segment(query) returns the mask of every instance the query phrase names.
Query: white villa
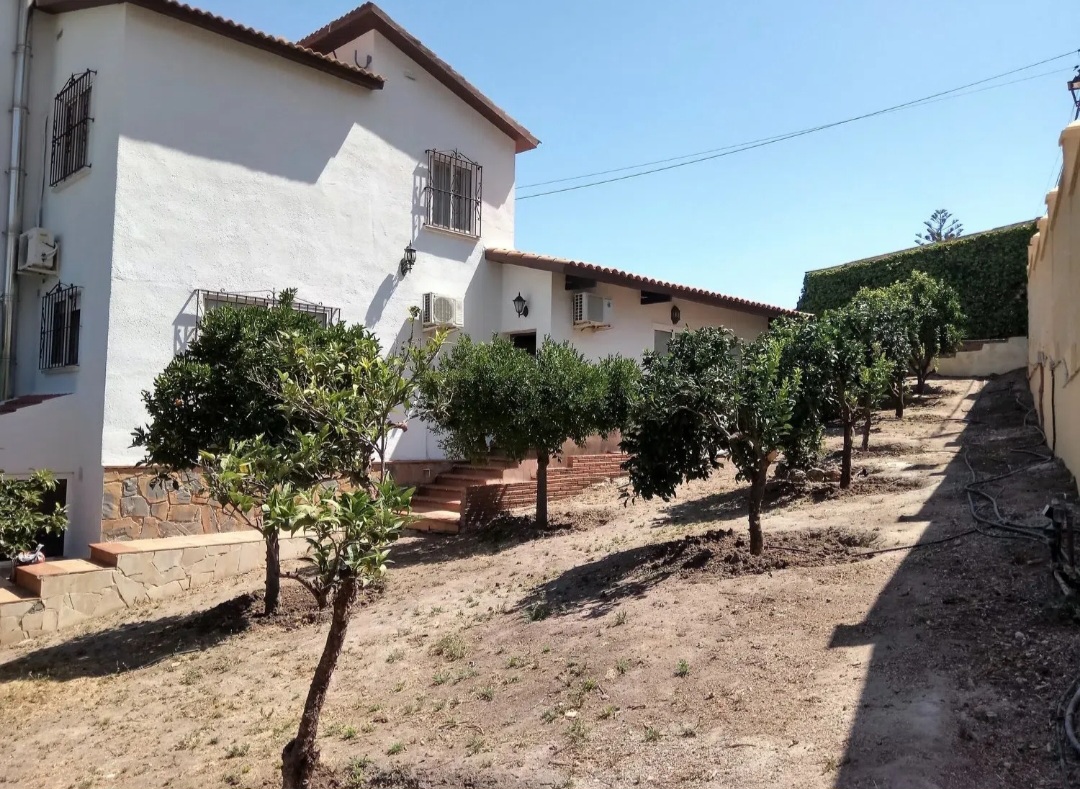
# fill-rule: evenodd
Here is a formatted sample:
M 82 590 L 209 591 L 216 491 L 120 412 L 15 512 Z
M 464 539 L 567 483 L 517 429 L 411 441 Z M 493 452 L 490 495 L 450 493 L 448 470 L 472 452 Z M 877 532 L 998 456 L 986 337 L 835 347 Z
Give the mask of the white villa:
M 0 358 L 0 469 L 15 476 L 46 467 L 58 475 L 71 518 L 62 551 L 83 557 L 97 540 L 160 535 L 138 526 L 146 517 L 207 533 L 231 527 L 183 491 L 155 491 L 147 474 L 133 470 L 143 454 L 131 446 L 132 430 L 147 420 L 139 394 L 194 335 L 200 314 L 223 303 L 269 304 L 275 292 L 295 285 L 302 308 L 330 319 L 364 323 L 389 346 L 408 329 L 410 308 L 423 307 L 425 323 L 451 325 L 473 336 L 512 335 L 527 349 L 545 336 L 571 341 L 591 358 L 664 348 L 673 331 L 723 324 L 747 339 L 764 331 L 772 318 L 793 311 L 575 261 L 515 250 L 515 158 L 539 145 L 536 137 L 370 2 L 298 42 L 286 41 L 171 0 L 0 0 L 0 150 L 6 158 L 0 203 L 5 243 Z M 417 425 L 401 435 L 391 455 L 405 478 L 444 460 L 433 434 Z

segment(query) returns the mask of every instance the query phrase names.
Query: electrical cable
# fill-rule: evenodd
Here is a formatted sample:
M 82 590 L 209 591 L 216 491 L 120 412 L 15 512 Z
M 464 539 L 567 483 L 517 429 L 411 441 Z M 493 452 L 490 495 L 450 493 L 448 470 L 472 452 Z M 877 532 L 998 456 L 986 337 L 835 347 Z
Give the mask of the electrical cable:
M 685 155 L 580 175 L 522 185 L 517 188 L 522 189 L 581 179 L 659 164 L 666 166 L 584 184 L 580 184 L 518 197 L 519 200 L 581 189 L 629 179 L 699 163 L 746 151 L 888 113 L 934 101 L 966 90 L 1034 67 L 1077 54 L 1080 50 L 1065 53 L 990 77 L 886 108 L 821 125 L 788 133 Z M 989 87 L 1002 87 L 1013 82 Z M 688 157 L 689 161 L 677 161 Z

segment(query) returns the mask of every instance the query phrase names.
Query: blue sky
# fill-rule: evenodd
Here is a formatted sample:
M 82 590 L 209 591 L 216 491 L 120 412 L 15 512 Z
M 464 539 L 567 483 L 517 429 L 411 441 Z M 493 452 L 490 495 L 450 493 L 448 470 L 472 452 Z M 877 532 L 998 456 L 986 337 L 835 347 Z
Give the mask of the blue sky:
M 904 0 L 830 0 L 826 3 L 768 0 L 751 3 L 709 0 L 613 0 L 522 2 L 503 0 L 382 0 L 384 9 L 540 138 L 541 148 L 517 157 L 519 185 L 675 156 L 819 125 L 951 88 L 1080 48 L 1080 3 L 1069 0 Z M 1079 55 L 1019 73 L 1012 79 L 1054 71 L 1052 75 L 899 112 L 704 163 L 617 183 L 518 202 L 517 247 L 573 258 L 788 306 L 796 302 L 805 270 L 908 247 L 930 211 L 944 206 L 972 232 L 1035 217 L 1060 163 L 1057 135 L 1072 115 L 1066 84 Z M 349 0 L 201 0 L 199 6 L 283 37 L 297 39 L 358 4 Z

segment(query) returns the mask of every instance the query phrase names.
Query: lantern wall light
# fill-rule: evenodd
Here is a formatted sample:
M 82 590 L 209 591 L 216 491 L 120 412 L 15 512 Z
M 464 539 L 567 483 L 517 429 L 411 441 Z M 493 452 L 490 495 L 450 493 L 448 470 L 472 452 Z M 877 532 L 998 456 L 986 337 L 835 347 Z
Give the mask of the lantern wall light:
M 414 267 L 416 259 L 416 250 L 410 242 L 406 247 L 402 258 L 399 265 L 399 269 L 400 275 L 404 278 Z
M 524 299 L 519 290 L 519 292 L 516 298 L 512 300 L 516 314 L 520 318 L 528 317 L 529 312 L 526 300 Z

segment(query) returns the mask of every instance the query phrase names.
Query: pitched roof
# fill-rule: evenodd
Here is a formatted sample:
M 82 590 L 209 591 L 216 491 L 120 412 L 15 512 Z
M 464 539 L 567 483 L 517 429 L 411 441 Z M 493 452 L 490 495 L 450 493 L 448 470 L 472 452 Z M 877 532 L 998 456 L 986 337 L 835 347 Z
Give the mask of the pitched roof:
M 498 128 L 515 141 L 517 153 L 531 150 L 539 146 L 539 140 L 415 37 L 395 22 L 380 8 L 372 2 L 367 2 L 357 8 L 300 40 L 300 45 L 326 54 L 372 30 L 376 30 L 445 86 Z
M 938 242 L 936 244 L 950 244 L 968 240 L 990 234 L 1014 229 L 1028 225 L 1034 225 L 1037 219 L 1030 219 L 957 237 L 946 241 Z M 856 260 L 845 263 L 809 270 L 813 271 L 822 271 L 841 268 L 853 265 L 867 263 L 922 249 L 927 245 L 920 245 Z
M 178 20 L 257 48 L 370 89 L 381 89 L 384 84 L 383 78 L 370 70 L 341 61 L 308 47 L 254 29 L 225 18 L 174 0 L 37 0 L 36 6 L 40 11 L 48 13 L 64 13 L 126 2 Z
M 795 310 L 766 304 L 689 286 L 659 280 L 628 272 L 573 260 L 506 249 L 492 248 L 484 252 L 488 261 L 592 279 L 604 283 L 679 297 L 688 301 L 726 308 L 768 317 L 795 316 L 802 314 Z

